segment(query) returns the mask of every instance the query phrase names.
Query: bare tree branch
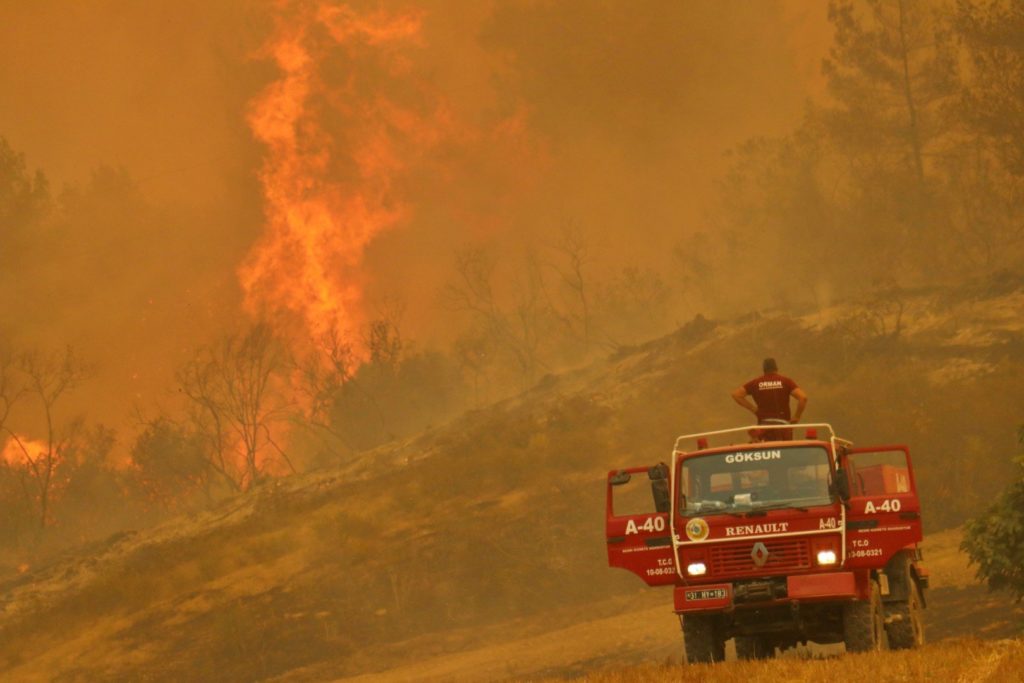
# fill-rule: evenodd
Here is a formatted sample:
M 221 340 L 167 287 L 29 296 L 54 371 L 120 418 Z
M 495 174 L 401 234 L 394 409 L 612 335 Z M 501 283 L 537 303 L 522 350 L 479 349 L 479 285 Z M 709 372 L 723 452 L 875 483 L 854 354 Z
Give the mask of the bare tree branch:
M 18 436 L 14 437 L 24 454 L 38 492 L 38 520 L 40 529 L 45 527 L 48 519 L 53 483 L 53 474 L 66 441 L 60 435 L 56 421 L 56 406 L 63 395 L 77 386 L 88 375 L 89 369 L 75 354 L 70 346 L 61 352 L 51 353 L 31 351 L 21 355 L 18 364 L 27 379 L 28 392 L 38 399 L 42 408 L 45 427 L 45 450 L 33 458 Z
M 251 489 L 265 474 L 262 456 L 269 446 L 293 472 L 294 466 L 281 449 L 270 438 L 270 425 L 284 420 L 288 406 L 273 385 L 287 366 L 284 352 L 268 325 L 257 323 L 242 334 L 227 336 L 214 345 L 200 350 L 192 360 L 178 372 L 178 379 L 183 393 L 190 402 L 192 426 L 204 437 L 209 467 L 236 491 Z

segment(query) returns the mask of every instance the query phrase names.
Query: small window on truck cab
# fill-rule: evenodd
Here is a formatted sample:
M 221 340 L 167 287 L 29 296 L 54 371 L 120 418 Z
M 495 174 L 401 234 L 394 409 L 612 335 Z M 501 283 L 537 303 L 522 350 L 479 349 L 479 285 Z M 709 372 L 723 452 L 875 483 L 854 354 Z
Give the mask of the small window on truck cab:
M 910 478 L 905 454 L 901 451 L 881 451 L 869 453 L 859 453 L 851 460 L 853 473 L 851 492 L 853 496 L 869 496 L 910 492 Z
M 613 496 L 613 515 L 618 517 L 651 513 L 656 512 L 655 505 L 652 499 L 651 488 L 651 483 L 646 475 L 637 473 L 630 477 L 628 481 L 623 484 L 614 487 Z

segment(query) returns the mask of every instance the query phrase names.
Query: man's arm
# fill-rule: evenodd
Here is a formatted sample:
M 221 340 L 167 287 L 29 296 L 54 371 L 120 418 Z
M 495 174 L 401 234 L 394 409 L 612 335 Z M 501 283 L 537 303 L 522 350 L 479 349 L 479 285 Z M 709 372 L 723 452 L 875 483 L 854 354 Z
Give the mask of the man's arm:
M 735 402 L 756 416 L 757 412 L 756 406 L 748 399 L 748 395 L 745 386 L 741 386 L 734 390 L 731 395 Z
M 791 396 L 797 400 L 797 406 L 791 421 L 793 423 L 798 423 L 805 409 L 808 399 L 807 395 L 800 387 L 796 387 L 791 391 Z

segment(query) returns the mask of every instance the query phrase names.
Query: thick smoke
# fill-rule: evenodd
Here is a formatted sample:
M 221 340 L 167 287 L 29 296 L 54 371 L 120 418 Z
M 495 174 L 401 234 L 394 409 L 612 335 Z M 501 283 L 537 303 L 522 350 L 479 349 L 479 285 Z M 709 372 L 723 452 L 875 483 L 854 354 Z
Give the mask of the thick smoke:
M 805 96 L 816 88 L 818 55 L 806 34 L 828 35 L 823 8 L 813 13 L 796 3 L 708 3 L 422 2 L 394 8 L 421 17 L 415 44 L 394 49 L 399 71 L 360 74 L 359 90 L 351 93 L 353 54 L 340 50 L 320 54 L 325 117 L 346 93 L 355 108 L 384 97 L 409 110 L 445 117 L 443 131 L 428 149 L 414 150 L 387 192 L 404 210 L 397 225 L 369 242 L 358 274 L 367 319 L 387 301 L 401 301 L 405 335 L 424 345 L 451 341 L 452 322 L 437 296 L 452 275 L 455 252 L 469 244 L 486 247 L 511 271 L 528 251 L 551 246 L 564 226 L 574 226 L 588 243 L 593 277 L 612 276 L 624 267 L 651 268 L 671 280 L 670 249 L 706 227 L 706 199 L 725 165 L 724 151 L 749 136 L 779 134 L 799 120 Z M 2 328 L 22 346 L 74 347 L 95 366 L 79 402 L 92 419 L 122 425 L 135 407 L 169 401 L 173 373 L 197 346 L 236 326 L 243 315 L 237 272 L 266 228 L 268 205 L 257 174 L 274 162 L 246 124 L 255 102 L 282 74 L 264 48 L 283 16 L 316 3 L 198 2 L 135 3 L 109 0 L 85 6 L 64 2 L 7 3 L 0 12 L 0 86 L 5 94 L 0 133 L 25 159 L 28 173 L 38 168 L 47 176 L 56 218 L 47 234 L 32 233 L 5 273 Z M 327 151 L 339 160 L 351 153 L 340 130 Z M 326 3 L 364 13 L 384 11 L 376 3 Z M 345 123 L 326 116 L 324 130 Z

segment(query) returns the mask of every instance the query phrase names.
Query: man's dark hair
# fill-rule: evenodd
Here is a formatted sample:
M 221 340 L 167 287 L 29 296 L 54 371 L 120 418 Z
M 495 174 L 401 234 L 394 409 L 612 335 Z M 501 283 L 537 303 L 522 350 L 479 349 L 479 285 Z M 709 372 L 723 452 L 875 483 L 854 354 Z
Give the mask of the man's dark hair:
M 777 372 L 778 368 L 776 361 L 774 358 L 769 357 L 764 359 L 762 366 L 763 368 L 763 372 L 766 373 Z

